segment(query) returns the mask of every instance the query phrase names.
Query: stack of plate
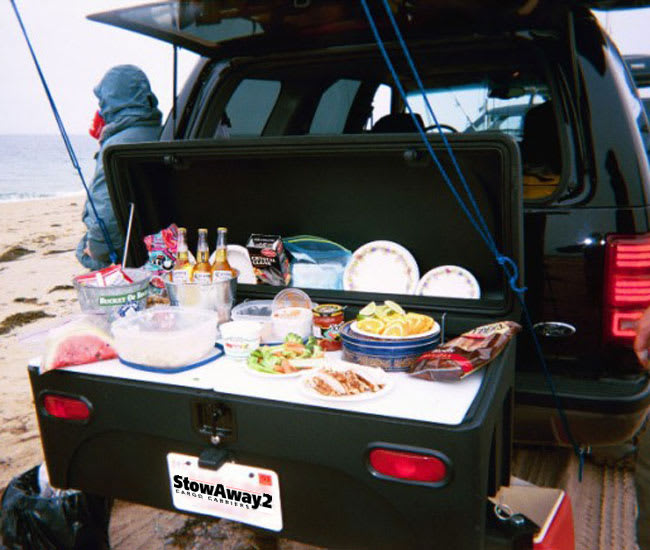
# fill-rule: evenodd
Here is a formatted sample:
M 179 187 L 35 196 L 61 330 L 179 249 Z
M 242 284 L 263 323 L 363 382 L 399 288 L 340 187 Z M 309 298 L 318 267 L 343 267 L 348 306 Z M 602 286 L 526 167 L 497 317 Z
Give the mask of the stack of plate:
M 408 371 L 422 353 L 432 350 L 440 343 L 440 332 L 439 327 L 422 336 L 410 336 L 401 338 L 376 336 L 372 337 L 355 331 L 353 322 L 348 322 L 341 328 L 340 333 L 343 344 L 343 358 L 348 361 L 366 366 L 379 367 L 386 371 L 393 372 L 401 372 Z

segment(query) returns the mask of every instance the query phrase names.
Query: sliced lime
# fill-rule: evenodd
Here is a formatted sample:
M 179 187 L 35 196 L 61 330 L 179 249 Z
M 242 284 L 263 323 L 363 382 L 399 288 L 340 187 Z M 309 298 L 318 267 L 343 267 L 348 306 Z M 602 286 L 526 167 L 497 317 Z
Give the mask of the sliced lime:
M 386 300 L 384 303 L 387 308 L 393 312 L 400 315 L 406 315 L 406 313 L 400 305 L 390 300 Z
M 376 302 L 372 301 L 359 311 L 359 316 L 362 317 L 369 317 L 374 315 L 376 311 Z

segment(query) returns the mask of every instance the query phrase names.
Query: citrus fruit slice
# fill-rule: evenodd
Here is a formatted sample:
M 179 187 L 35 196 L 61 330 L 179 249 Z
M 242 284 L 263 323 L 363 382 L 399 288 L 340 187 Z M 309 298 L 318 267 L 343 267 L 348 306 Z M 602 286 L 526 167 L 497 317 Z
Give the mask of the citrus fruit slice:
M 407 328 L 405 324 L 398 321 L 399 322 L 394 322 L 386 326 L 381 335 L 388 336 L 407 336 Z
M 359 311 L 358 317 L 359 319 L 363 319 L 368 317 L 372 317 L 375 313 L 377 308 L 376 303 L 372 301 Z
M 404 315 L 406 314 L 404 310 L 400 305 L 395 302 L 390 300 L 385 300 L 384 304 L 389 310 L 395 313 L 400 315 Z
M 415 335 L 423 333 L 429 331 L 434 325 L 434 320 L 429 316 L 421 314 L 415 313 L 407 313 L 406 316 L 406 323 L 409 335 Z
M 374 318 L 367 318 L 357 322 L 357 327 L 361 330 L 373 334 L 380 334 L 385 327 L 385 324 L 381 320 Z

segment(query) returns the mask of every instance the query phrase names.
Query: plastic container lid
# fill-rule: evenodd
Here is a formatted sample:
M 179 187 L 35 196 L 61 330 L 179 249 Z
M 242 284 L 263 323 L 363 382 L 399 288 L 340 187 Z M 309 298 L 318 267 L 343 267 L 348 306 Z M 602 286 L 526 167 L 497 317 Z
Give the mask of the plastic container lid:
M 311 311 L 314 306 L 309 296 L 302 290 L 295 288 L 287 288 L 278 293 L 273 300 L 272 305 L 272 311 L 274 312 L 279 309 L 283 308 L 294 307 L 304 308 Z
M 252 320 L 262 322 L 271 322 L 272 306 L 273 302 L 270 300 L 253 300 L 251 301 L 246 301 L 236 306 L 232 310 L 231 315 L 233 320 Z

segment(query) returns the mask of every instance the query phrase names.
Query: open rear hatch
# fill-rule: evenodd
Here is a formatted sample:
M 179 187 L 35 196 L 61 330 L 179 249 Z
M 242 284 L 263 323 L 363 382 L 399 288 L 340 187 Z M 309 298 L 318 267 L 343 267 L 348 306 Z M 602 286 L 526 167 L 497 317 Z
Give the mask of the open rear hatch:
M 148 259 L 142 238 L 174 223 L 188 228 L 190 247 L 194 247 L 198 227 L 209 227 L 211 244 L 215 242 L 217 225 L 229 227 L 229 242 L 245 245 L 251 233 L 277 234 L 285 237 L 304 234 L 316 235 L 335 241 L 353 251 L 370 240 L 389 240 L 403 245 L 414 255 L 421 276 L 438 265 L 461 265 L 473 273 L 481 288 L 481 299 L 475 300 L 308 289 L 315 301 L 361 306 L 372 300 L 394 299 L 408 309 L 450 313 L 448 329 L 457 332 L 497 318 L 516 317 L 515 300 L 500 267 L 457 204 L 417 136 L 368 136 L 241 139 L 126 145 L 106 148 L 105 163 L 109 190 L 119 221 L 125 228 L 131 201 L 136 205 L 129 261 L 140 266 Z M 501 134 L 460 135 L 449 138 L 475 199 L 500 250 L 521 265 L 522 249 L 519 151 L 513 139 Z M 238 285 L 237 298 L 271 298 L 279 288 L 265 285 Z M 431 139 L 449 174 L 454 173 L 438 139 Z
M 245 55 L 330 46 L 373 42 L 361 3 L 348 0 L 186 0 L 157 3 L 115 10 L 91 15 L 90 19 L 151 36 L 207 56 Z M 644 0 L 570 0 L 560 3 L 553 0 L 463 0 L 452 2 L 445 0 L 431 0 L 415 2 L 404 0 L 392 0 L 390 4 L 408 37 L 466 31 L 490 32 L 544 26 L 549 16 L 562 10 L 580 7 L 599 9 L 615 9 L 640 7 L 650 4 Z M 368 2 L 379 19 L 380 27 L 386 23 L 380 3 Z

